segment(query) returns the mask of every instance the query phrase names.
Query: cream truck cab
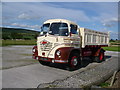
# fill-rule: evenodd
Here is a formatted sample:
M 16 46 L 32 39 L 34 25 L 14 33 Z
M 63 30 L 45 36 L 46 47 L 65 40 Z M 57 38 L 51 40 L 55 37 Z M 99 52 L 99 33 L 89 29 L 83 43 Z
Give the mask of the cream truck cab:
M 37 38 L 37 45 L 33 47 L 33 58 L 38 60 L 41 64 L 46 65 L 50 64 L 51 63 L 67 63 L 68 67 L 71 68 L 76 68 L 80 66 L 82 58 L 84 57 L 88 57 L 92 58 L 93 61 L 100 62 L 104 60 L 104 53 L 105 51 L 100 47 L 103 47 L 108 46 L 109 42 L 109 35 L 108 33 L 100 32 L 84 28 L 80 28 L 77 24 L 71 21 L 63 19 L 52 19 L 45 21 L 42 26 L 40 34 Z

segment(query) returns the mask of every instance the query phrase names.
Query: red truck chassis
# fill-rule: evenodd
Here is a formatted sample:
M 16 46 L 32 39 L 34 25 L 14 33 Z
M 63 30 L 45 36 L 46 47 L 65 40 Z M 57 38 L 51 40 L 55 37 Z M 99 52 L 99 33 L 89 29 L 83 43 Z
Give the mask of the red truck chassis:
M 60 63 L 69 63 L 69 59 L 72 55 L 73 57 L 72 58 L 72 59 L 76 58 L 75 55 L 73 55 L 71 54 L 78 53 L 79 54 L 79 58 L 88 57 L 92 58 L 94 60 L 92 61 L 100 62 L 104 60 L 104 54 L 105 50 L 104 50 L 100 47 L 105 47 L 109 45 L 86 45 L 85 48 L 80 49 L 82 50 L 78 49 L 77 49 L 73 47 L 65 47 L 59 48 L 55 51 L 60 50 L 61 52 L 61 54 L 59 58 L 58 55 L 57 56 L 55 52 L 55 57 L 54 58 L 42 57 L 38 56 L 38 53 L 37 46 L 34 46 L 33 49 L 34 49 L 33 52 L 33 57 L 32 55 L 33 59 L 38 59 L 36 60 L 45 62 Z

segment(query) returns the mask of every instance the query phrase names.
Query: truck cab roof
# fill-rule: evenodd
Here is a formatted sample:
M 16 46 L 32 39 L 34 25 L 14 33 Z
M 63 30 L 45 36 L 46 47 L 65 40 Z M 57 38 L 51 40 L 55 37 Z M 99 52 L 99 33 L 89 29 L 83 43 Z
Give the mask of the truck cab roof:
M 44 24 L 49 23 L 58 22 L 62 22 L 72 24 L 77 25 L 77 24 L 69 20 L 63 19 L 50 19 L 46 21 L 45 20 Z

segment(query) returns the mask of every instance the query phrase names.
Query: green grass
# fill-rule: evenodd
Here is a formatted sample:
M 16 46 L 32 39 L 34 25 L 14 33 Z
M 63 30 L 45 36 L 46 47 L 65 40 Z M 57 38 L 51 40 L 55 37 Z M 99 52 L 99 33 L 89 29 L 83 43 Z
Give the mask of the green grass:
M 107 87 L 111 84 L 107 83 L 102 83 L 98 86 L 105 87 Z
M 116 41 L 110 41 L 110 45 L 120 45 L 120 40 Z
M 116 51 L 120 52 L 120 46 L 110 46 L 108 47 L 103 47 L 104 50 L 109 51 Z
M 2 43 L 0 45 L 2 46 L 15 45 L 36 45 L 36 40 L 2 40 Z

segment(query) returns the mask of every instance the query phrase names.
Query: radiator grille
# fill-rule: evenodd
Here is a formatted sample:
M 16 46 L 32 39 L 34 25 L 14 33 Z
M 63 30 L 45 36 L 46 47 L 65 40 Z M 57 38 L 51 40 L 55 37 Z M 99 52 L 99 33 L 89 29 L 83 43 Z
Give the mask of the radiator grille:
M 44 44 L 40 44 L 41 50 L 42 51 L 49 51 L 52 47 L 52 43 L 48 42 L 50 43 Z

